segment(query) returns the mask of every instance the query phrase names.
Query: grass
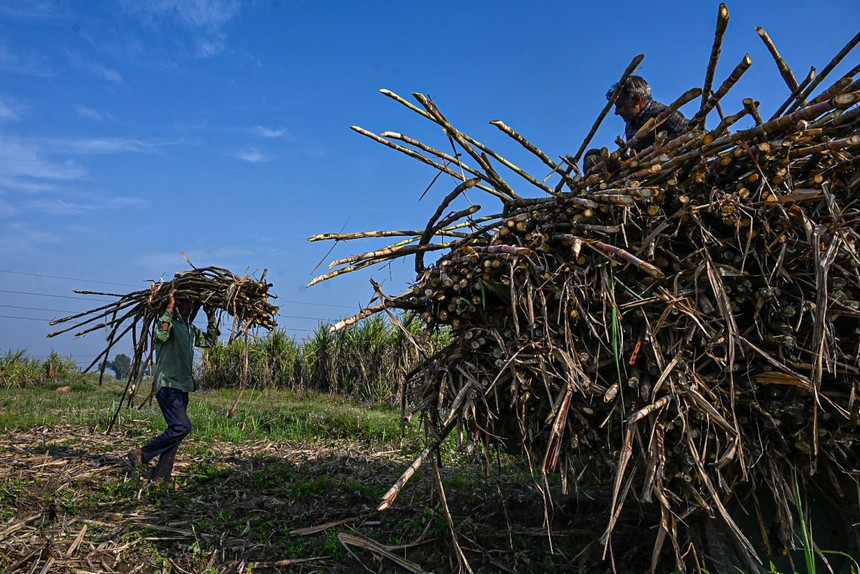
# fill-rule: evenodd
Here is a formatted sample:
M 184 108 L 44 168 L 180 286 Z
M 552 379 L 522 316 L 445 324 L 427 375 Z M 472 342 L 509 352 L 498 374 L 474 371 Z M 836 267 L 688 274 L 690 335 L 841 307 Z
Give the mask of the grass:
M 370 445 L 397 445 L 400 437 L 399 407 L 385 404 L 370 404 L 337 396 L 303 392 L 271 390 L 262 391 L 248 390 L 243 393 L 235 416 L 228 419 L 227 414 L 236 398 L 237 390 L 201 391 L 191 394 L 188 411 L 194 427 L 194 437 L 202 441 L 248 442 L 258 440 L 286 440 L 312 442 L 323 440 L 359 440 Z M 45 425 L 69 424 L 89 427 L 96 431 L 105 431 L 117 409 L 125 384 L 110 379 L 100 386 L 88 381 L 75 382 L 67 392 L 58 393 L 57 389 L 66 386 L 58 383 L 25 389 L 0 388 L 0 410 L 3 414 L 2 423 L 7 428 L 27 429 Z M 145 424 L 154 431 L 163 429 L 163 420 L 156 402 L 143 402 L 149 391 L 141 389 L 132 409 L 124 407 L 119 412 L 118 427 L 132 422 Z
M 6 436 L 0 436 L 0 467 L 15 468 L 17 447 L 39 460 L 32 468 L 0 472 L 0 532 L 17 519 L 48 508 L 59 517 L 54 526 L 87 523 L 92 545 L 114 540 L 135 545 L 130 564 L 146 564 L 146 570 L 233 572 L 241 561 L 314 560 L 309 566 L 290 567 L 289 572 L 349 572 L 359 568 L 354 553 L 369 564 L 378 558 L 342 544 L 337 534 L 346 532 L 400 548 L 399 552 L 431 570 L 448 571 L 455 563 L 449 542 L 449 529 L 428 468 L 420 468 L 388 512 L 375 511 L 381 496 L 397 479 L 420 448 L 420 430 L 412 426 L 401 440 L 399 407 L 326 394 L 277 390 L 245 391 L 234 418 L 226 417 L 237 396 L 233 389 L 192 393 L 189 414 L 195 428 L 180 448 L 178 476 L 173 484 L 154 485 L 122 466 L 122 457 L 131 444 L 140 444 L 164 428 L 157 404 L 144 404 L 122 409 L 116 429 L 109 438 L 103 434 L 119 403 L 125 384 L 109 379 L 101 387 L 88 380 L 74 381 L 66 392 L 58 392 L 63 381 L 27 388 L 0 388 L 0 424 Z M 557 476 L 548 481 L 559 506 L 552 511 L 553 539 L 551 551 L 545 531 L 543 499 L 523 459 L 491 452 L 489 469 L 458 449 L 453 435 L 440 449 L 447 500 L 476 572 L 497 572 L 500 564 L 519 572 L 583 572 L 600 564 L 601 545 L 585 546 L 605 525 L 605 504 L 583 498 L 570 505 L 560 496 Z M 650 560 L 649 532 L 642 531 L 635 516 L 633 523 L 618 522 L 615 539 L 621 541 L 615 561 L 621 565 Z M 340 524 L 308 535 L 295 535 L 295 530 L 330 523 Z M 78 532 L 72 529 L 61 536 L 67 544 Z M 11 564 L 0 556 L 0 574 Z M 646 554 L 633 559 L 638 542 Z
M 376 512 L 381 496 L 398 478 L 419 448 L 419 430 L 412 427 L 404 441 L 400 436 L 400 413 L 398 407 L 321 394 L 286 391 L 245 391 L 235 418 L 225 416 L 236 397 L 235 389 L 193 393 L 188 411 L 195 428 L 180 448 L 176 478 L 173 484 L 153 484 L 121 464 L 125 451 L 164 428 L 157 405 L 121 409 L 115 432 L 104 435 L 125 386 L 111 379 L 101 386 L 86 382 L 77 383 L 67 392 L 57 392 L 60 383 L 40 387 L 0 389 L 4 437 L 0 435 L 0 467 L 18 469 L 18 444 L 37 462 L 13 471 L 0 471 L 0 531 L 41 509 L 58 519 L 41 527 L 45 533 L 72 524 L 56 543 L 68 545 L 85 522 L 90 525 L 87 536 L 93 546 L 104 542 L 134 544 L 128 565 L 146 564 L 146 570 L 234 572 L 240 561 L 316 560 L 309 566 L 289 569 L 298 572 L 351 572 L 357 567 L 356 553 L 368 564 L 377 559 L 358 548 L 345 549 L 337 534 L 345 532 L 391 545 L 402 545 L 412 560 L 442 572 L 450 562 L 447 524 L 433 492 L 432 473 L 420 468 L 389 512 Z M 502 455 L 495 467 L 506 472 L 488 475 L 475 458 L 456 453 L 453 443 L 443 447 L 443 474 L 451 510 L 463 531 L 478 544 L 502 548 L 476 556 L 477 563 L 510 553 L 519 571 L 564 571 L 565 555 L 548 553 L 546 536 L 510 536 L 515 528 L 538 532 L 544 519 L 542 503 L 522 460 Z M 354 518 L 341 526 L 298 537 L 293 530 Z M 555 545 L 581 547 L 582 541 L 572 539 Z M 15 561 L 0 557 L 0 573 Z

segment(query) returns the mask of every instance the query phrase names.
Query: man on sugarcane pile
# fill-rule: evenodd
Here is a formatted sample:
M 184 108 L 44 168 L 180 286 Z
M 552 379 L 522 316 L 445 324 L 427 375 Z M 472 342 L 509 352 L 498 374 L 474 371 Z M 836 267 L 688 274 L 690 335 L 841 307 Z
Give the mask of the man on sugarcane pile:
M 639 76 L 630 76 L 623 85 L 616 100 L 614 114 L 622 117 L 626 124 L 625 129 L 625 140 L 630 141 L 651 117 L 655 119 L 670 107 L 653 99 L 651 93 L 651 87 L 645 79 Z M 658 133 L 665 132 L 667 140 L 674 139 L 688 130 L 688 120 L 678 111 L 672 110 L 664 120 L 650 129 L 641 137 L 630 145 L 628 153 L 637 153 L 654 144 Z M 601 152 L 597 149 L 589 149 L 584 156 L 583 165 L 586 174 L 590 172 L 601 159 Z M 614 84 L 605 95 L 608 101 L 611 97 L 618 84 Z
M 176 300 L 174 291 L 170 291 L 166 308 L 157 322 L 154 333 L 156 357 L 155 377 L 156 398 L 168 428 L 142 447 L 135 447 L 127 454 L 132 466 L 142 465 L 159 456 L 158 462 L 150 478 L 154 480 L 171 478 L 176 453 L 181 442 L 193 429 L 187 413 L 189 393 L 198 389 L 192 374 L 195 346 L 204 347 L 211 345 L 219 335 L 215 309 L 203 304 L 208 320 L 208 329 L 204 332 L 192 324 L 202 304 L 186 298 Z

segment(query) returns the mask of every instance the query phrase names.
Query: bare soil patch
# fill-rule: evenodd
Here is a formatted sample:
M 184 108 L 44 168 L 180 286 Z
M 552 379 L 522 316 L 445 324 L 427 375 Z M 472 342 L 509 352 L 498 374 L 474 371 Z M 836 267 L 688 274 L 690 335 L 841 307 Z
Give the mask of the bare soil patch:
M 204 443 L 190 438 L 181 446 L 173 482 L 153 484 L 124 460 L 127 450 L 150 432 L 146 428 L 108 436 L 79 427 L 56 426 L 0 434 L 0 571 L 7 573 L 32 572 L 360 572 L 457 571 L 458 565 L 449 528 L 429 469 L 419 471 L 388 512 L 376 512 L 380 498 L 413 459 L 402 450 L 373 451 L 360 444 L 337 442 L 305 445 L 286 442 Z M 595 543 L 606 523 L 607 500 L 600 497 L 565 498 L 551 491 L 556 502 L 547 513 L 543 497 L 533 481 L 503 471 L 484 477 L 475 463 L 443 467 L 446 497 L 462 551 L 475 572 L 608 572 L 609 562 L 601 560 L 602 547 Z M 636 526 L 646 515 L 626 517 L 614 536 L 614 560 L 619 572 L 644 572 L 648 566 L 651 534 Z M 548 519 L 553 536 L 544 528 Z

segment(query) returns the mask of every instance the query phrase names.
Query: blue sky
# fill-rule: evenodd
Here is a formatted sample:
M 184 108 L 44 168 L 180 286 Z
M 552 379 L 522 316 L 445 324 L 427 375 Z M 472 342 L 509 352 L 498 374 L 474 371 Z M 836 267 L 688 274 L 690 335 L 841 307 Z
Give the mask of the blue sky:
M 548 171 L 488 122 L 500 118 L 553 157 L 575 152 L 605 103 L 604 94 L 636 54 L 646 54 L 639 72 L 651 82 L 656 99 L 671 102 L 687 89 L 703 85 L 719 2 L 550 2 L 215 0 L 0 0 L 0 344 L 0 353 L 24 348 L 30 356 L 45 357 L 52 349 L 86 363 L 105 346 L 102 335 L 47 337 L 49 320 L 102 305 L 101 299 L 73 294 L 74 289 L 128 293 L 185 268 L 182 251 L 198 266 L 216 265 L 257 275 L 266 268 L 281 307 L 280 325 L 298 339 L 367 305 L 373 293 L 368 278 L 377 278 L 391 295 L 403 292 L 414 277 L 412 259 L 337 278 L 308 289 L 304 286 L 333 259 L 380 247 L 378 242 L 329 243 L 309 243 L 306 238 L 320 232 L 421 228 L 456 183 L 442 177 L 419 202 L 435 175 L 431 169 L 349 130 L 354 123 L 374 132 L 399 131 L 442 149 L 448 145 L 438 128 L 377 91 L 384 87 L 408 98 L 413 91 L 430 95 L 452 123 L 538 177 Z M 744 0 L 728 4 L 731 18 L 715 80 L 718 86 L 747 52 L 754 64 L 723 104 L 727 114 L 739 111 L 743 97 L 758 99 L 767 118 L 789 93 L 754 27 L 763 26 L 801 79 L 812 65 L 821 70 L 858 30 L 860 4 L 855 0 L 822 0 L 818 2 Z M 624 129 L 620 118 L 608 116 L 593 143 L 609 146 Z M 469 198 L 491 214 L 499 207 L 493 198 L 475 195 Z M 831 82 L 860 60 L 856 49 L 830 77 Z M 537 196 L 537 190 L 502 172 L 522 195 Z M 691 117 L 698 103 L 691 103 L 683 111 Z

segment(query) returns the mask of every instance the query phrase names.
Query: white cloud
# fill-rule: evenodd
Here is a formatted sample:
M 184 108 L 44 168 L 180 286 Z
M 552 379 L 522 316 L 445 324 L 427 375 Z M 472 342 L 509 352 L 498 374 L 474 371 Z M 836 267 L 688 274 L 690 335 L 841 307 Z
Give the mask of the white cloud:
M 7 190 L 33 194 L 48 192 L 55 190 L 57 186 L 53 183 L 10 178 L 0 175 L 0 191 Z
M 28 225 L 17 223 L 11 223 L 11 224 L 0 227 L 0 241 L 4 246 L 4 252 L 8 254 L 14 253 L 19 256 L 25 254 L 38 253 L 44 246 L 57 243 L 60 239 L 57 235 L 47 232 L 35 229 Z
M 7 122 L 19 120 L 22 113 L 23 107 L 14 100 L 7 97 L 0 97 L 0 122 Z
M 21 206 L 21 211 L 37 212 L 52 215 L 74 215 L 98 211 L 107 211 L 145 206 L 149 204 L 142 199 L 129 197 L 105 197 L 94 196 L 90 197 L 80 197 L 72 199 L 58 198 L 48 198 L 31 201 Z
M 44 140 L 54 153 L 86 154 L 87 155 L 131 152 L 140 153 L 154 153 L 160 144 L 136 139 L 124 138 L 91 138 L 89 139 Z
M 221 31 L 239 12 L 242 5 L 240 0 L 126 0 L 122 3 L 126 9 L 136 14 L 149 24 L 157 26 L 160 20 L 171 19 L 197 33 L 198 37 L 193 39 L 196 58 L 210 58 L 224 51 L 226 44 L 226 37 Z
M 24 20 L 39 20 L 56 17 L 56 6 L 54 2 L 38 0 L 30 0 L 23 2 L 15 0 L 9 1 L 0 1 L 0 14 L 13 19 Z
M 216 31 L 220 29 L 236 15 L 241 8 L 239 0 L 151 0 L 144 2 L 145 8 L 158 15 L 172 14 L 189 27 L 203 29 L 209 31 Z
M 124 0 L 123 5 L 128 11 L 139 14 L 150 22 L 152 18 L 174 18 L 186 27 L 210 33 L 216 33 L 239 13 L 242 3 L 238 0 Z
M 88 176 L 83 167 L 71 160 L 53 161 L 47 158 L 43 149 L 32 144 L 0 135 L 0 195 L 6 199 L 0 207 L 0 217 L 7 218 L 23 213 L 36 212 L 46 214 L 74 214 L 148 206 L 147 202 L 139 198 L 119 196 L 104 196 L 96 194 L 80 194 L 69 188 L 71 181 L 77 184 Z M 145 151 L 148 147 L 133 140 L 82 140 L 65 144 L 79 152 L 96 153 L 110 153 L 118 151 Z M 56 152 L 59 146 L 54 145 L 51 151 Z
M 111 82 L 117 84 L 121 84 L 123 81 L 121 74 L 117 71 L 100 64 L 94 64 L 91 66 L 91 70 L 98 75 Z
M 110 82 L 118 85 L 123 83 L 123 76 L 117 71 L 97 62 L 93 62 L 85 59 L 78 54 L 67 51 L 67 55 L 71 64 L 76 68 L 89 72 Z
M 44 158 L 40 150 L 32 146 L 17 140 L 5 137 L 0 134 L 0 186 L 8 183 L 21 182 L 26 183 L 26 180 L 73 180 L 83 178 L 86 172 L 81 166 L 71 161 L 53 162 Z
M 0 121 L 11 121 L 17 119 L 17 114 L 4 102 L 0 100 Z
M 287 135 L 286 130 L 282 129 L 265 127 L 266 126 L 254 126 L 252 129 L 252 133 L 264 138 L 269 138 L 273 139 L 283 137 Z
M 224 35 L 218 35 L 217 37 L 211 38 L 202 38 L 197 40 L 196 47 L 196 51 L 195 55 L 200 58 L 209 58 L 217 55 L 223 51 L 226 43 Z
M 22 56 L 9 50 L 5 45 L 0 45 L 0 69 L 8 72 L 38 77 L 51 77 L 57 75 L 46 60 L 35 53 L 29 53 L 24 56 Z
M 237 150 L 235 153 L 235 157 L 244 161 L 255 163 L 270 161 L 270 158 L 257 149 L 250 148 L 243 150 Z
M 0 199 L 0 219 L 9 218 L 16 215 L 20 211 L 15 206 L 7 202 Z
M 106 116 L 100 112 L 91 108 L 84 106 L 78 105 L 76 108 L 76 112 L 82 117 L 98 121 L 102 121 Z

